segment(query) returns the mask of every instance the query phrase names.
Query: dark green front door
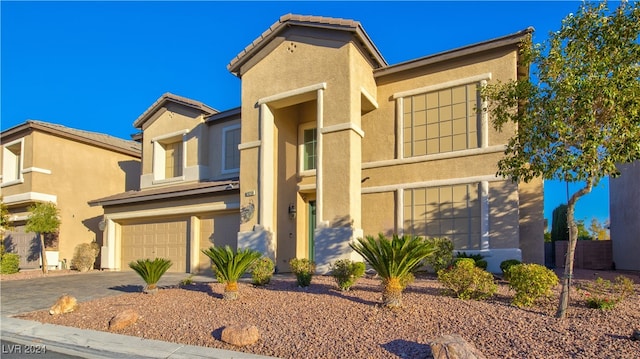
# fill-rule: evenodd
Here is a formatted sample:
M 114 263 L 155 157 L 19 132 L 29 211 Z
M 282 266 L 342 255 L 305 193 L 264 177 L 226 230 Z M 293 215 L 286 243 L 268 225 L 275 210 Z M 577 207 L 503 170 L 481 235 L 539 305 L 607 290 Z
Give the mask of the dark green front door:
M 308 242 L 309 248 L 309 260 L 315 260 L 314 241 L 314 233 L 316 226 L 316 201 L 309 201 L 308 222 L 309 234 L 308 232 L 309 244 Z

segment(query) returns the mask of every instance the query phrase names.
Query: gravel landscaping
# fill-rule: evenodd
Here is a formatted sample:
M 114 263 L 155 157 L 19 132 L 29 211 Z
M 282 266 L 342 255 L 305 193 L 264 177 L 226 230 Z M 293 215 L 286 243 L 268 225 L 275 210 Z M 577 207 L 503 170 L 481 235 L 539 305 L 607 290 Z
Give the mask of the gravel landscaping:
M 362 278 L 349 292 L 340 292 L 331 277 L 315 276 L 309 288 L 298 288 L 292 275 L 277 276 L 267 287 L 255 287 L 247 282 L 240 283 L 240 299 L 236 301 L 222 301 L 223 285 L 218 283 L 197 283 L 182 287 L 163 288 L 157 294 L 149 295 L 138 292 L 139 288 L 131 287 L 129 293 L 82 303 L 76 312 L 51 317 L 46 311 L 23 314 L 19 318 L 86 329 L 108 331 L 108 322 L 115 314 L 131 308 L 141 314 L 137 324 L 116 332 L 122 334 L 179 343 L 225 349 L 285 358 L 430 358 L 430 352 L 427 343 L 436 336 L 458 333 L 490 358 L 640 358 L 640 342 L 629 339 L 634 328 L 640 328 L 640 280 L 636 275 L 628 275 L 635 280 L 636 293 L 612 310 L 604 311 L 587 308 L 580 296 L 574 290 L 567 318 L 561 320 L 554 318 L 559 288 L 554 299 L 532 308 L 522 309 L 510 305 L 512 294 L 504 282 L 500 282 L 497 296 L 487 301 L 461 300 L 441 295 L 442 288 L 433 275 L 422 275 L 405 291 L 403 309 L 390 310 L 380 307 L 381 295 L 378 278 Z M 250 346 L 240 348 L 221 342 L 220 337 L 223 327 L 236 324 L 256 325 L 261 333 L 261 340 Z M 620 274 L 611 272 L 605 278 Z M 581 278 L 594 275 L 589 273 Z

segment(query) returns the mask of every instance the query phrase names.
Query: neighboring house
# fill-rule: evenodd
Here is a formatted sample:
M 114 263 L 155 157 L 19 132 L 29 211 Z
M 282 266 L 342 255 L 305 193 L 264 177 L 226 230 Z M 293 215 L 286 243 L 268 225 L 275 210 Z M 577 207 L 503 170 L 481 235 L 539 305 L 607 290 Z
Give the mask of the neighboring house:
M 640 160 L 635 162 L 619 165 L 617 166 L 622 175 L 617 178 L 610 178 L 609 186 L 610 196 L 610 229 L 611 241 L 613 248 L 613 259 L 616 269 L 640 271 L 640 262 L 637 257 L 640 257 Z
M 495 176 L 497 163 L 516 128 L 507 126 L 502 133 L 494 130 L 486 113 L 478 91 L 484 84 L 529 76 L 518 58 L 520 41 L 531 35 L 531 29 L 473 45 L 389 66 L 358 21 L 286 14 L 230 62 L 228 69 L 242 80 L 241 108 L 220 113 L 201 103 L 166 93 L 133 123 L 142 130 L 143 160 L 140 191 L 94 200 L 91 204 L 104 206 L 106 224 L 105 241 L 109 255 L 105 268 L 124 269 L 130 260 L 151 256 L 167 256 L 177 264 L 171 270 L 193 272 L 209 267 L 209 262 L 199 251 L 209 246 L 229 244 L 234 248 L 255 248 L 275 259 L 278 270 L 288 272 L 288 261 L 294 257 L 315 259 L 319 272 L 327 272 L 330 263 L 341 258 L 358 258 L 348 245 L 354 238 L 369 235 L 400 233 L 451 238 L 457 250 L 486 255 L 490 270 L 498 272 L 500 261 L 513 258 L 543 264 L 543 192 L 541 180 L 519 184 Z
M 14 228 L 6 233 L 3 239 L 7 249 L 21 256 L 21 269 L 40 267 L 40 245 L 33 233 L 24 233 L 29 206 L 38 202 L 52 202 L 59 208 L 61 223 L 58 235 L 47 239 L 47 256 L 49 266 L 59 266 L 65 261 L 69 266 L 77 244 L 96 241 L 101 245 L 102 233 L 99 228 L 103 212 L 98 208 L 91 208 L 86 202 L 91 199 L 113 193 L 134 189 L 139 186 L 140 144 L 133 141 L 116 138 L 108 135 L 80 130 L 45 122 L 29 120 L 22 124 L 2 131 L 0 142 L 2 148 L 1 165 L 2 170 L 0 187 L 2 200 L 9 208 L 9 216 Z

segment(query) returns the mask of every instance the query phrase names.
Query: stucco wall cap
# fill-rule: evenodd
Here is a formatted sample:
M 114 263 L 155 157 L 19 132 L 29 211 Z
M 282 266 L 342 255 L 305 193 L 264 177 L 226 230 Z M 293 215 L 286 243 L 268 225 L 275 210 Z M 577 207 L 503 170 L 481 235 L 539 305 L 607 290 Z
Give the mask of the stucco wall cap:
M 168 102 L 172 102 L 184 106 L 196 109 L 202 112 L 206 116 L 214 114 L 218 112 L 217 110 L 201 102 L 167 92 L 161 96 L 142 114 L 134 121 L 133 126 L 136 128 L 141 128 L 145 122 L 151 118 L 155 112 L 156 112 Z

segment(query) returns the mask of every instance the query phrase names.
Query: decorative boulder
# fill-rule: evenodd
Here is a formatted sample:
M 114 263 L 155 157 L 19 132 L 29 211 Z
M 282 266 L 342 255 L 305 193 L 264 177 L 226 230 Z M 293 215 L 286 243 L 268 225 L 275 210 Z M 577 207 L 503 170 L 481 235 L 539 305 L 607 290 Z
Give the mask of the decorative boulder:
M 432 340 L 429 343 L 432 353 L 434 359 L 487 359 L 473 344 L 465 341 L 459 334 L 454 334 L 452 335 L 445 335 Z
M 50 315 L 55 315 L 72 312 L 72 311 L 76 310 L 78 306 L 76 298 L 65 294 L 66 295 L 62 295 L 50 309 L 49 311 Z
M 227 343 L 237 346 L 244 346 L 253 344 L 260 339 L 260 334 L 258 330 L 255 326 L 243 325 L 233 325 L 224 328 L 221 334 L 221 340 Z
M 112 318 L 109 323 L 109 330 L 118 330 L 123 329 L 135 323 L 139 319 L 139 314 L 135 311 L 131 309 L 127 309 L 119 313 Z
M 636 340 L 640 341 L 640 329 L 634 329 L 632 334 L 631 339 L 632 340 L 636 341 Z

